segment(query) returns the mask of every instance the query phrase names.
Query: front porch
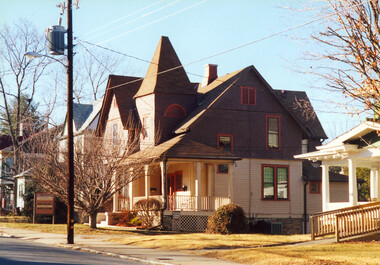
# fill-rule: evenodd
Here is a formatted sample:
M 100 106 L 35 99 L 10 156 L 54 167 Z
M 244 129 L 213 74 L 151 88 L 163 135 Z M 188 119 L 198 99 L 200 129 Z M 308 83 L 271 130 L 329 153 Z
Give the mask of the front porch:
M 165 211 L 208 212 L 212 212 L 222 206 L 231 202 L 232 185 L 233 165 L 230 161 L 228 165 L 228 173 L 218 173 L 218 168 L 219 162 L 225 163 L 225 161 L 216 161 L 189 162 L 182 160 L 169 160 L 169 161 L 145 167 L 145 175 L 128 184 L 119 194 L 115 194 L 114 198 L 113 211 L 118 212 L 124 209 L 130 210 L 134 210 L 134 206 L 138 201 L 149 198 L 154 198 L 162 202 Z

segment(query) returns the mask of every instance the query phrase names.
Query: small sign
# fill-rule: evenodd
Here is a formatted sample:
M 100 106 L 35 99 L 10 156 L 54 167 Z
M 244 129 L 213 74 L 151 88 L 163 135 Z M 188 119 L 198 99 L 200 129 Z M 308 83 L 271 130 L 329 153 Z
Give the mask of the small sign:
M 35 193 L 35 201 L 34 199 L 35 213 L 37 215 L 53 215 L 54 217 L 54 196 L 50 194 L 44 193 Z

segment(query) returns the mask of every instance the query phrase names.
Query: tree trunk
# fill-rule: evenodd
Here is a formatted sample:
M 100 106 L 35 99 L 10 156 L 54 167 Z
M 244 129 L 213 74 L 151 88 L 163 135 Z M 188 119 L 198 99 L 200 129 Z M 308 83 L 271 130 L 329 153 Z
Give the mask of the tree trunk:
M 95 228 L 96 230 L 97 226 L 95 225 L 97 225 L 96 221 L 97 217 L 97 212 L 95 213 L 90 214 L 90 218 L 89 223 L 90 221 L 90 226 L 91 228 Z

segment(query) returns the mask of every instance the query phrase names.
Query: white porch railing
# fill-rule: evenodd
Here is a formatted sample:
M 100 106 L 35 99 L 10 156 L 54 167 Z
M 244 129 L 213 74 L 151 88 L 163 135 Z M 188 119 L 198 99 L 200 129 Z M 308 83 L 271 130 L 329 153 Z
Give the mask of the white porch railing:
M 168 210 L 181 211 L 213 211 L 222 206 L 227 204 L 231 202 L 231 198 L 227 197 L 205 197 L 203 196 L 199 199 L 201 200 L 200 205 L 200 209 L 197 209 L 197 196 L 174 195 L 170 195 L 172 196 L 168 196 Z

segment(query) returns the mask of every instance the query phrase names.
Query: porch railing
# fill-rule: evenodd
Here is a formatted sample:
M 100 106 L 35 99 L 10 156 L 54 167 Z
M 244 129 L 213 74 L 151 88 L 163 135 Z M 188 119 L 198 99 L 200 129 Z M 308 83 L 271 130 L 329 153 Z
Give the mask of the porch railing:
M 315 214 L 311 216 L 311 239 L 313 240 L 318 237 L 335 234 L 336 240 L 338 243 L 341 239 L 368 233 L 380 230 L 380 202 L 374 202 L 365 204 L 322 213 Z
M 211 211 L 215 210 L 221 206 L 225 205 L 231 202 L 231 198 L 227 197 L 210 197 L 202 196 L 200 199 L 200 209 L 198 209 L 197 202 L 197 196 L 173 195 L 168 196 L 168 210 L 183 211 Z

